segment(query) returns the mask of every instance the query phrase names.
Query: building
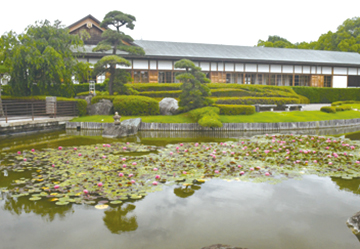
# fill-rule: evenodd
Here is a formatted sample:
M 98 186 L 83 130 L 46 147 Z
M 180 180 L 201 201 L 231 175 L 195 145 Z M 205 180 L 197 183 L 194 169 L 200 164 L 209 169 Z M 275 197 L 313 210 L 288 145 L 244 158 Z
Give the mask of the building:
M 223 45 L 188 43 L 156 41 L 134 40 L 135 45 L 142 47 L 145 51 L 145 56 L 134 56 L 121 51 L 117 53 L 131 62 L 131 67 L 121 67 L 130 72 L 135 83 L 171 83 L 176 82 L 175 73 L 182 71 L 173 67 L 175 62 L 184 58 L 191 60 L 203 71 L 212 82 L 223 83 L 255 84 L 285 86 L 304 86 L 341 88 L 352 87 L 360 87 L 360 53 L 327 51 L 273 48 Z M 111 50 L 104 53 L 91 51 L 101 39 L 101 34 L 104 30 L 97 19 L 90 15 L 67 27 L 71 34 L 77 34 L 82 30 L 88 31 L 91 38 L 85 42 L 85 50 L 79 60 L 87 61 L 94 64 L 103 56 L 111 54 Z M 105 79 L 105 75 L 99 75 L 96 80 L 100 83 Z

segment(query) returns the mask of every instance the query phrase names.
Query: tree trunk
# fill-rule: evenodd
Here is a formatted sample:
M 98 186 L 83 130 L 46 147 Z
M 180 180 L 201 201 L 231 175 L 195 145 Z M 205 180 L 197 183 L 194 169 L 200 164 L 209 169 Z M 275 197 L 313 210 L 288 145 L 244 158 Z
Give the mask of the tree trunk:
M 0 117 L 4 116 L 3 106 L 2 106 L 1 91 L 1 81 L 0 84 Z
M 113 95 L 113 84 L 115 76 L 115 65 L 111 65 L 110 68 L 110 78 L 108 84 L 109 91 L 109 95 Z

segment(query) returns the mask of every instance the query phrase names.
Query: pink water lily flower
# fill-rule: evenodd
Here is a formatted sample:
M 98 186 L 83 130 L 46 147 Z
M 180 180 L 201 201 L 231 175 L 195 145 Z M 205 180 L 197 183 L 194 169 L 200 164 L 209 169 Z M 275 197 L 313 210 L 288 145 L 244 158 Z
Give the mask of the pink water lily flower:
M 154 186 L 158 185 L 158 182 L 155 181 L 151 184 L 154 185 L 156 185 Z
M 20 155 L 21 153 L 21 151 L 19 151 L 16 153 Z
M 119 173 L 119 177 L 123 177 L 125 175 L 123 173 Z
M 155 178 L 156 179 L 160 179 L 160 175 L 156 175 Z
M 98 187 L 102 187 L 103 185 L 102 181 L 101 183 L 100 181 L 97 185 Z
M 54 189 L 58 189 L 59 187 L 59 185 L 55 185 L 54 188 Z
M 154 168 L 153 171 L 158 171 L 158 168 Z
M 34 152 L 35 150 L 36 149 L 31 149 L 31 152 Z
M 90 192 L 86 189 L 84 189 L 83 192 L 84 194 L 88 194 Z
M 134 184 L 136 183 L 135 180 L 131 180 L 131 183 Z
M 22 160 L 27 161 L 27 159 L 25 158 Z

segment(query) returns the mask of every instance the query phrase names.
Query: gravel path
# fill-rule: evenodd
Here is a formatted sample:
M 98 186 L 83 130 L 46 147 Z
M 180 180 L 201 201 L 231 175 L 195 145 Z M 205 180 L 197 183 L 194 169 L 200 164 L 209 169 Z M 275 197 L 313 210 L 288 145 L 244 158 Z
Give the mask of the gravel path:
M 331 104 L 308 104 L 304 106 L 303 110 L 306 111 L 313 111 L 320 110 L 321 107 L 326 106 L 331 106 Z

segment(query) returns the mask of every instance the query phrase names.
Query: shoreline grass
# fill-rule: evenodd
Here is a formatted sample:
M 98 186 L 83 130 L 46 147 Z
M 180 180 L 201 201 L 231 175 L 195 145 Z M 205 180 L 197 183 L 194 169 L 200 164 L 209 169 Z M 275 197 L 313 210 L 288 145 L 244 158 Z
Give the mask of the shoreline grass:
M 226 115 L 220 115 L 220 119 L 222 123 L 268 123 L 291 122 L 304 122 L 319 121 L 332 120 L 351 119 L 360 118 L 360 111 L 346 111 L 334 113 L 332 114 L 319 111 L 292 111 L 290 112 L 263 112 L 257 113 L 250 115 L 236 115 L 232 116 Z M 138 117 L 142 118 L 142 122 L 149 123 L 196 123 L 189 116 L 187 112 L 183 114 L 168 116 L 127 116 L 121 117 L 121 121 Z M 95 115 L 93 116 L 85 116 L 72 119 L 70 122 L 88 122 L 113 123 L 113 115 Z

